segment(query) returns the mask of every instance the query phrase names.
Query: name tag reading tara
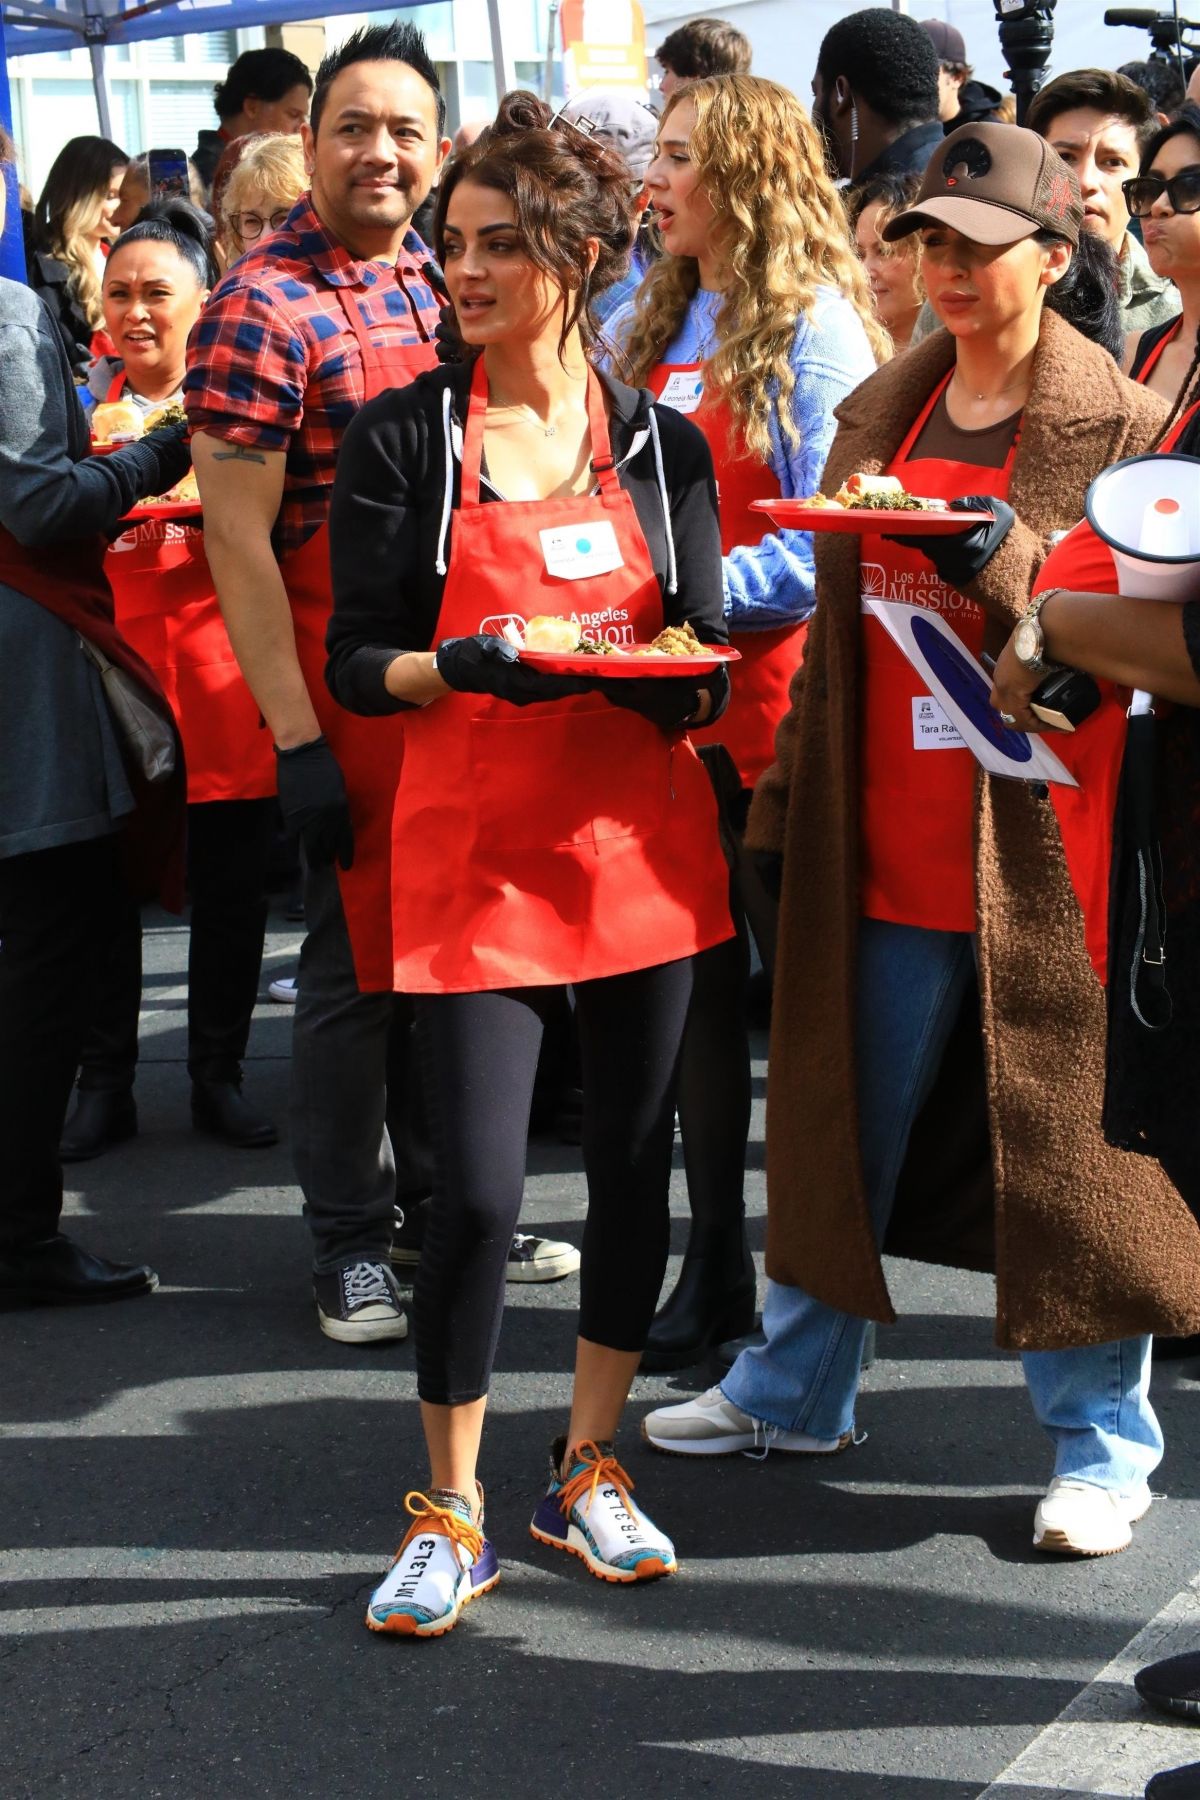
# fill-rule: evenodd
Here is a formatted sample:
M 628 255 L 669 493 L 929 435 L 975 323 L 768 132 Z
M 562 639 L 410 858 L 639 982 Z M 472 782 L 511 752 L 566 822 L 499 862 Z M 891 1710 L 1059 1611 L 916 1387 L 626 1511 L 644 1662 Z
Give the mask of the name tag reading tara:
M 623 566 L 623 559 L 612 523 L 605 519 L 573 526 L 553 527 L 540 530 L 539 534 L 546 571 L 552 576 L 567 580 L 576 580 L 608 574 Z

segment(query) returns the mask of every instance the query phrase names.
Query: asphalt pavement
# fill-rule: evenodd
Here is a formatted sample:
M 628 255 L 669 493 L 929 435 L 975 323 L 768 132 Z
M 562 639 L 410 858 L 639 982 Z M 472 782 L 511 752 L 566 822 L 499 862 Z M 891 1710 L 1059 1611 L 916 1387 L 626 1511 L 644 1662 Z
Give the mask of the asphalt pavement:
M 46 1796 L 361 1800 L 712 1795 L 739 1800 L 940 1800 L 1141 1794 L 1142 1766 L 1200 1759 L 1200 1732 L 1164 1726 L 1147 1739 L 1120 1655 L 1149 1621 L 1200 1642 L 1200 1464 L 1195 1453 L 1200 1381 L 1174 1379 L 1157 1396 L 1169 1444 L 1152 1509 L 1127 1554 L 1086 1563 L 1044 1559 L 1031 1549 L 1032 1512 L 1051 1465 L 1013 1360 L 993 1348 L 989 1280 L 895 1262 L 889 1271 L 903 1321 L 879 1333 L 879 1358 L 864 1382 L 857 1447 L 839 1458 L 685 1461 L 648 1452 L 635 1427 L 649 1408 L 708 1383 L 708 1372 L 637 1380 L 622 1449 L 640 1499 L 677 1542 L 680 1575 L 642 1588 L 611 1588 L 529 1539 L 528 1520 L 544 1483 L 548 1442 L 566 1419 L 578 1281 L 509 1288 L 481 1472 L 503 1580 L 446 1639 L 418 1644 L 367 1633 L 363 1607 L 404 1530 L 403 1495 L 424 1480 L 411 1342 L 363 1352 L 319 1335 L 289 1149 L 234 1152 L 191 1132 L 183 1054 L 185 932 L 158 916 L 148 932 L 139 1139 L 70 1172 L 69 1229 L 104 1254 L 152 1261 L 163 1281 L 156 1296 L 101 1310 L 0 1314 L 0 1795 L 7 1800 Z M 585 1202 L 577 1149 L 545 1139 L 532 1146 L 524 1228 L 577 1240 Z M 263 1001 L 255 1020 L 246 1088 L 285 1122 L 291 1010 Z M 763 1249 L 761 1042 L 748 1188 L 755 1250 Z M 264 981 L 294 964 L 298 932 L 273 920 Z M 674 1252 L 686 1239 L 686 1201 L 676 1174 Z

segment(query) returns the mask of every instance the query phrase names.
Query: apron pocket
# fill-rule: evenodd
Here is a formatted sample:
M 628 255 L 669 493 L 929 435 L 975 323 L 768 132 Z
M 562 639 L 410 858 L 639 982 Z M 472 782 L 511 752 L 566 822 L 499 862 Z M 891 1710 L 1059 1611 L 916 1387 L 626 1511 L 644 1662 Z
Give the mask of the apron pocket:
M 548 713 L 502 718 L 474 716 L 470 721 L 470 759 L 477 805 L 479 847 L 521 851 L 592 845 L 611 839 L 647 837 L 660 829 L 670 789 L 671 742 L 657 728 L 635 714 L 604 703 L 593 711 Z

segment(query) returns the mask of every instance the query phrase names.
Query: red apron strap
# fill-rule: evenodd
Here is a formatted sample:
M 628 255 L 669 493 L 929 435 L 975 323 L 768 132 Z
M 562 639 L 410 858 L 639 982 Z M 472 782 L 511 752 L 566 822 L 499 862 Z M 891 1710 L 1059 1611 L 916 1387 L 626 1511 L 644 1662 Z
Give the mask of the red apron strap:
M 463 506 L 478 504 L 484 430 L 488 391 L 483 355 L 476 359 L 472 374 L 467 419 L 463 442 L 461 500 Z M 591 450 L 591 467 L 601 494 L 608 498 L 620 490 L 613 454 L 602 385 L 594 371 L 589 366 L 587 384 L 587 404 Z
M 111 404 L 117 402 L 120 398 L 126 382 L 126 375 L 123 368 L 112 377 L 106 396 L 106 403 Z
M 378 396 L 388 385 L 386 375 L 379 353 L 372 342 L 366 325 L 358 307 L 349 291 L 342 287 L 336 287 L 335 291 L 344 314 L 359 344 L 362 359 L 364 380 L 364 402 Z

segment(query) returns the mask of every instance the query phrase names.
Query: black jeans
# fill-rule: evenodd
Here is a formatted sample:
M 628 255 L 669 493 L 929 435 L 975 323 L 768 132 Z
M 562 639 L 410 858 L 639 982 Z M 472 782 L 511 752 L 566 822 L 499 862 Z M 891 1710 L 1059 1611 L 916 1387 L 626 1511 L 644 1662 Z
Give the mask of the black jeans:
M 188 1071 L 194 1080 L 238 1080 L 258 991 L 267 914 L 266 871 L 271 845 L 275 801 L 269 799 L 192 803 L 187 808 L 187 875 L 191 902 L 188 975 Z M 92 1016 L 81 1058 L 80 1088 L 124 1092 L 132 1086 L 138 1051 L 138 1024 L 142 986 L 141 924 L 138 906 L 128 900 L 115 919 L 102 964 Z
M 529 1111 L 544 1021 L 560 995 L 556 987 L 416 997 L 418 1035 L 434 1148 L 434 1192 L 413 1292 L 419 1395 L 432 1404 L 462 1404 L 487 1392 L 502 1313 L 506 1260 L 522 1202 Z M 583 1154 L 590 1202 L 582 1246 L 580 1336 L 625 1352 L 642 1350 L 662 1283 L 669 1243 L 669 1189 L 678 1062 L 692 984 L 692 962 L 683 960 L 574 986 L 583 1073 Z
M 56 1233 L 63 1201 L 58 1146 L 81 1046 L 91 1012 L 98 969 L 125 899 L 118 872 L 116 838 L 106 837 L 0 860 L 0 1250 L 43 1240 Z

